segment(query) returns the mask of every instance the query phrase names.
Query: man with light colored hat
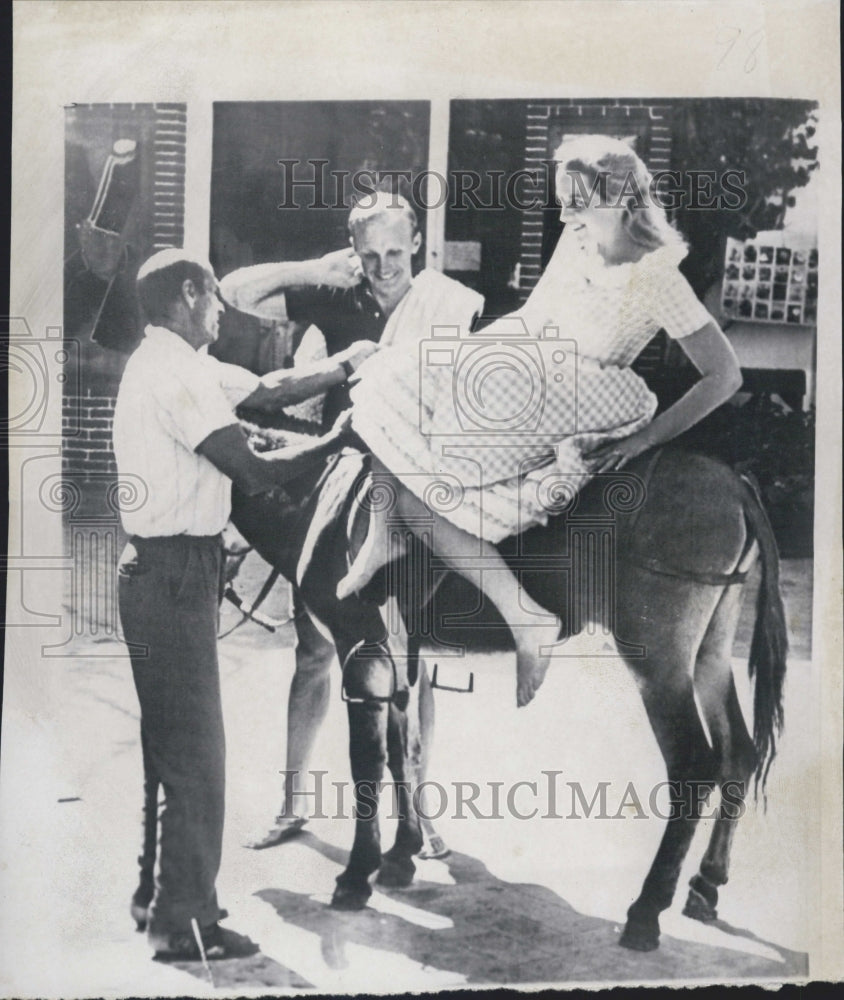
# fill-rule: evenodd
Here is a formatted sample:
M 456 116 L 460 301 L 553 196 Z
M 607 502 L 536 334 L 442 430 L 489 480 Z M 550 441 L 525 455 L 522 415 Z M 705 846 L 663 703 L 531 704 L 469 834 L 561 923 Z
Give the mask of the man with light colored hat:
M 256 944 L 217 925 L 225 914 L 218 906 L 215 883 L 220 864 L 224 811 L 225 748 L 217 653 L 217 621 L 223 566 L 221 533 L 230 516 L 232 482 L 249 495 L 271 489 L 304 473 L 336 449 L 342 425 L 304 445 L 255 455 L 232 410 L 239 403 L 262 407 L 284 404 L 303 378 L 324 389 L 347 376 L 337 359 L 316 363 L 307 373 L 284 371 L 262 378 L 204 355 L 203 348 L 216 339 L 223 305 L 214 273 L 208 262 L 178 248 L 158 252 L 143 264 L 137 276 L 137 293 L 149 323 L 142 341 L 128 361 L 118 393 L 114 419 L 114 448 L 119 474 L 143 485 L 140 501 L 124 507 L 120 516 L 130 538 L 118 565 L 120 614 L 140 707 L 145 776 L 149 787 L 163 787 L 164 801 L 159 820 L 158 868 L 150 899 L 142 916 L 156 957 L 165 960 L 231 957 L 256 952 Z M 343 356 L 354 367 L 371 348 L 358 345 Z

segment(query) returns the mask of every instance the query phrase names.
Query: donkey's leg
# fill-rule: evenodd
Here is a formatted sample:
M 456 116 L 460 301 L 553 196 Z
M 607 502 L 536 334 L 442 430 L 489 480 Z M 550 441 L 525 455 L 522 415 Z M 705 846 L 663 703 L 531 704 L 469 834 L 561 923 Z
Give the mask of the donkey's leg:
M 670 804 L 669 818 L 658 851 L 638 897 L 628 910 L 627 921 L 620 943 L 627 948 L 645 951 L 659 947 L 659 914 L 671 905 L 681 869 L 706 800 L 716 781 L 716 762 L 695 704 L 692 674 L 696 654 L 720 596 L 718 588 L 697 585 L 690 582 L 632 572 L 627 579 L 620 580 L 620 623 L 623 637 L 646 647 L 645 660 L 628 660 L 636 674 L 644 704 L 667 769 Z M 648 595 L 643 606 L 641 594 Z
M 695 668 L 695 686 L 718 760 L 718 781 L 721 791 L 721 803 L 710 841 L 698 874 L 692 878 L 684 914 L 705 922 L 717 919 L 718 887 L 728 882 L 730 849 L 737 822 L 743 813 L 747 785 L 756 764 L 756 753 L 739 704 L 731 664 L 731 651 L 741 606 L 741 587 L 733 586 L 725 591 L 699 651 Z
M 639 896 L 628 910 L 626 926 L 620 944 L 635 950 L 651 950 L 659 946 L 659 914 L 671 905 L 682 865 L 689 849 L 705 800 L 715 783 L 715 761 L 697 712 L 690 677 L 685 684 L 660 672 L 653 679 L 649 678 L 643 686 L 643 699 L 666 764 L 671 798 L 668 823 L 656 855 Z
M 406 765 L 409 770 L 408 778 L 411 783 L 414 812 L 421 826 L 424 846 L 417 852 L 420 858 L 443 858 L 450 852 L 425 811 L 424 787 L 418 793 L 426 778 L 434 734 L 435 707 L 433 691 L 426 665 L 420 654 L 423 638 L 431 636 L 432 599 L 447 573 L 430 569 L 430 551 L 409 532 L 406 540 L 408 557 L 401 566 L 406 576 L 396 590 L 394 619 L 401 627 L 387 628 L 392 638 L 400 638 L 406 658 L 408 675 L 410 682 L 407 712 Z
M 388 765 L 395 784 L 398 813 L 398 821 L 394 845 L 383 857 L 377 880 L 381 884 L 396 887 L 405 887 L 411 884 L 416 868 L 412 858 L 422 847 L 423 839 L 419 820 L 415 807 L 416 776 L 409 760 L 409 714 L 399 701 L 390 705 L 388 721 Z M 408 689 L 408 696 L 415 689 Z M 409 698 L 406 707 L 410 707 Z
M 396 673 L 396 691 L 389 708 L 387 738 L 387 763 L 394 781 L 398 812 L 398 821 L 395 841 L 391 849 L 384 854 L 377 881 L 381 884 L 397 887 L 405 887 L 411 883 L 415 870 L 412 856 L 422 847 L 422 836 L 415 807 L 416 774 L 410 759 L 411 732 L 416 730 L 418 688 L 419 642 L 417 637 L 408 635 L 405 615 L 400 612 L 400 600 L 392 596 L 381 611 L 387 630 Z
M 363 701 L 348 703 L 351 772 L 354 784 L 355 804 L 355 837 L 347 868 L 338 878 L 331 905 L 337 909 L 356 910 L 364 907 L 371 894 L 369 876 L 381 866 L 381 854 L 378 809 L 379 793 L 386 759 L 388 707 L 386 702 Z
M 720 766 L 718 783 L 721 791 L 721 803 L 709 844 L 702 861 L 699 873 L 690 880 L 690 889 L 683 913 L 687 916 L 707 922 L 717 919 L 718 887 L 727 883 L 729 875 L 730 851 L 736 826 L 744 811 L 745 797 L 756 759 L 755 749 L 746 727 L 733 682 L 731 677 L 727 705 L 727 712 L 732 738 L 729 755 Z

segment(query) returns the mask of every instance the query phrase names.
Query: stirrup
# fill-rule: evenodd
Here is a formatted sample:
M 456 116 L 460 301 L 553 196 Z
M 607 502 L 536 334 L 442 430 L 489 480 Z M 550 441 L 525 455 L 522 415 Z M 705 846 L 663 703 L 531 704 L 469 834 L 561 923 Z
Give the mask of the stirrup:
M 393 701 L 398 689 L 398 681 L 396 664 L 387 646 L 379 642 L 369 644 L 364 640 L 360 640 L 351 650 L 343 663 L 342 672 L 341 697 L 344 702 L 356 704 L 375 703 L 389 703 Z M 361 672 L 365 674 L 367 665 L 374 665 L 383 657 L 376 656 L 354 659 L 359 651 L 366 646 L 379 650 L 390 663 L 390 683 L 386 685 L 383 677 L 359 676 L 352 676 L 352 669 L 357 666 L 362 666 Z M 387 672 L 378 670 L 382 674 Z
M 431 676 L 430 681 L 431 688 L 459 693 L 473 693 L 474 687 L 474 673 L 470 670 L 468 685 L 464 688 L 440 684 L 437 682 L 438 670 L 438 663 L 435 663 Z

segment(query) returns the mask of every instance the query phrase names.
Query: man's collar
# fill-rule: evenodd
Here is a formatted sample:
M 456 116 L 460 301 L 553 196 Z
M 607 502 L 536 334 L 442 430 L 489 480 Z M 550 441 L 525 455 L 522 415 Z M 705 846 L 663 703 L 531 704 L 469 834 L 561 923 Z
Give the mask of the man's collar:
M 160 326 L 150 324 L 145 327 L 144 334 L 145 338 L 152 343 L 159 344 L 175 350 L 184 351 L 194 354 L 195 352 L 194 348 L 178 334 L 167 328 Z
M 362 301 L 368 301 L 372 303 L 377 307 L 377 300 L 376 300 L 370 283 L 367 278 L 364 277 L 354 288 L 355 295 Z
M 355 295 L 360 303 L 368 302 L 369 306 L 373 312 L 382 313 L 386 314 L 383 308 L 376 298 L 368 279 L 364 278 L 353 289 Z M 393 311 L 394 311 L 410 292 L 415 278 L 412 278 L 405 292 L 395 305 Z

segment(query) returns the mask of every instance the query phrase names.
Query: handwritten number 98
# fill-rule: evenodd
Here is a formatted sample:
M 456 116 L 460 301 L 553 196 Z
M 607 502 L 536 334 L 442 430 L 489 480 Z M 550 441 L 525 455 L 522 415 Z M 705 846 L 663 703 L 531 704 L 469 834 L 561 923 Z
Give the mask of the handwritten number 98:
M 715 67 L 719 70 L 727 60 L 740 39 L 744 36 L 743 46 L 740 46 L 739 52 L 745 52 L 743 68 L 744 73 L 751 73 L 757 67 L 757 59 L 756 54 L 764 39 L 764 28 L 761 27 L 750 33 L 746 33 L 740 28 L 736 27 L 722 26 L 719 31 L 716 41 L 726 49 Z

